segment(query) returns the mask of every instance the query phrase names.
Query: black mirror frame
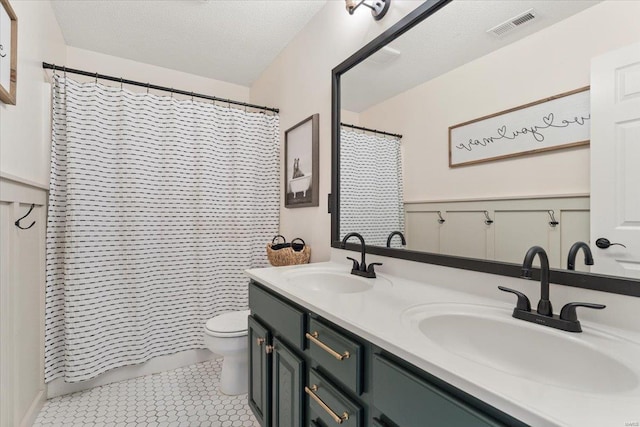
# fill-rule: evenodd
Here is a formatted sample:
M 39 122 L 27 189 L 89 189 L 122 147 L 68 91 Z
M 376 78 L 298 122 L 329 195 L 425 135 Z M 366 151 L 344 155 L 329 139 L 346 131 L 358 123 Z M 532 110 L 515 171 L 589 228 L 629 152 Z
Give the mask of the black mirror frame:
M 371 55 L 415 26 L 452 1 L 453 0 L 427 0 L 398 22 L 341 63 L 332 70 L 332 178 L 331 185 L 332 191 L 329 201 L 329 209 L 331 213 L 331 247 L 341 248 L 339 231 L 340 197 L 339 191 L 340 173 L 339 169 L 340 153 L 340 76 L 357 65 Z M 418 262 L 513 277 L 521 277 L 521 266 L 517 264 L 444 255 L 401 249 L 388 248 L 367 245 L 366 253 Z M 630 296 L 640 297 L 640 280 L 565 270 L 552 269 L 550 279 L 551 283 Z M 348 242 L 345 249 L 359 251 L 359 246 Z M 539 271 L 535 270 L 533 278 L 539 279 Z

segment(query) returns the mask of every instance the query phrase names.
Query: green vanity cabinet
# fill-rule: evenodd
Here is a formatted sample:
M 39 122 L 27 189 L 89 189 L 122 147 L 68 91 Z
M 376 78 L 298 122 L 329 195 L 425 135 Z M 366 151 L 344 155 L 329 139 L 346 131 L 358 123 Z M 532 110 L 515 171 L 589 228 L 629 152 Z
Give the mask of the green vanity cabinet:
M 270 331 L 252 316 L 249 316 L 248 323 L 249 376 L 248 399 L 249 405 L 261 425 L 266 426 L 270 425 L 271 383 L 271 352 L 267 350 L 267 346 L 271 345 L 272 340 Z
M 438 426 L 459 427 L 507 427 L 507 426 L 461 400 L 449 394 L 421 377 L 380 355 L 373 355 L 373 405 L 383 413 L 383 419 L 391 420 L 393 424 L 405 427 L 421 427 Z M 377 424 L 384 426 L 384 422 L 380 419 Z
M 249 316 L 248 322 L 249 350 L 249 370 L 248 403 L 260 424 L 264 426 L 299 427 L 304 426 L 304 381 L 306 376 L 304 359 L 298 355 L 281 340 L 274 336 L 267 326 L 253 316 Z
M 262 427 L 333 427 L 338 425 L 348 427 L 526 427 L 523 423 L 384 350 L 259 284 L 253 280 L 249 287 L 249 303 L 252 314 L 249 319 L 249 404 Z
M 303 417 L 304 411 L 304 391 L 305 367 L 304 360 L 298 356 L 283 343 L 275 337 L 273 344 L 273 394 L 272 415 L 271 417 L 273 426 L 304 426 L 304 421 Z

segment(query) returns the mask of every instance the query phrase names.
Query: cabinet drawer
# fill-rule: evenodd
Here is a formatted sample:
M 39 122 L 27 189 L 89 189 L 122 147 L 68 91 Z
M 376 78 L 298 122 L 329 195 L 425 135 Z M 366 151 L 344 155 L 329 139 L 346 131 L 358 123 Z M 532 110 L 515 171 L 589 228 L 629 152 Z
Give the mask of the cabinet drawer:
M 373 405 L 395 424 L 405 427 L 423 427 L 432 426 L 465 427 L 472 426 L 477 427 L 488 426 L 495 427 L 504 425 L 435 386 L 423 379 L 378 355 L 374 355 L 373 366 Z
M 282 300 L 259 287 L 252 281 L 249 287 L 249 304 L 251 311 L 271 327 L 276 335 L 283 338 L 298 349 L 303 350 L 304 346 L 305 314 Z
M 358 394 L 362 394 L 363 374 L 363 346 L 359 343 L 347 337 L 328 326 L 315 319 L 311 319 L 309 325 L 309 331 L 306 335 L 309 354 L 324 370 L 337 379 L 347 387 Z
M 310 414 L 315 414 L 315 418 L 310 418 L 310 424 L 333 426 L 338 424 L 348 427 L 361 427 L 363 418 L 362 409 L 359 404 L 349 398 L 335 387 L 325 378 L 318 372 L 312 369 L 309 373 L 309 383 L 305 388 L 309 410 Z

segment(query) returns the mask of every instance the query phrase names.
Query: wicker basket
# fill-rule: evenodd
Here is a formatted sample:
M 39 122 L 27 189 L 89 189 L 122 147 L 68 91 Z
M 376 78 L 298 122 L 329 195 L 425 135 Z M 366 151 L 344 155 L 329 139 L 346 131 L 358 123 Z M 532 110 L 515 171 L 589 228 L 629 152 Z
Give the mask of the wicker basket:
M 310 259 L 310 247 L 305 244 L 303 240 L 298 238 L 293 240 L 290 245 L 279 249 L 272 249 L 272 247 L 276 245 L 275 240 L 266 245 L 267 254 L 270 264 L 274 266 L 284 266 L 302 264 L 308 263 Z M 302 249 L 297 251 L 291 246 L 297 240 L 302 241 Z M 278 245 L 282 247 L 282 244 Z

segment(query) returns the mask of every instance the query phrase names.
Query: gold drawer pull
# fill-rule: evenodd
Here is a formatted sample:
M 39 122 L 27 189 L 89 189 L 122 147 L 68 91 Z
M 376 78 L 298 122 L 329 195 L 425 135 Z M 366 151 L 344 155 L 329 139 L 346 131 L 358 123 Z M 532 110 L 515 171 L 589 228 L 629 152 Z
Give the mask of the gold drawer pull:
M 329 347 L 318 339 L 319 334 L 316 330 L 312 333 L 306 333 L 305 336 L 311 341 L 330 354 L 335 358 L 341 361 L 350 357 L 350 353 L 346 350 L 342 355 Z
M 337 424 L 341 424 L 345 421 L 349 419 L 349 415 L 347 412 L 343 412 L 342 417 L 336 413 L 325 403 L 323 401 L 315 392 L 318 390 L 318 386 L 314 384 L 309 387 L 305 386 L 305 392 L 319 404 L 333 419 Z
M 256 340 L 256 344 L 259 346 L 263 346 L 261 345 L 265 342 L 265 338 L 258 338 Z

